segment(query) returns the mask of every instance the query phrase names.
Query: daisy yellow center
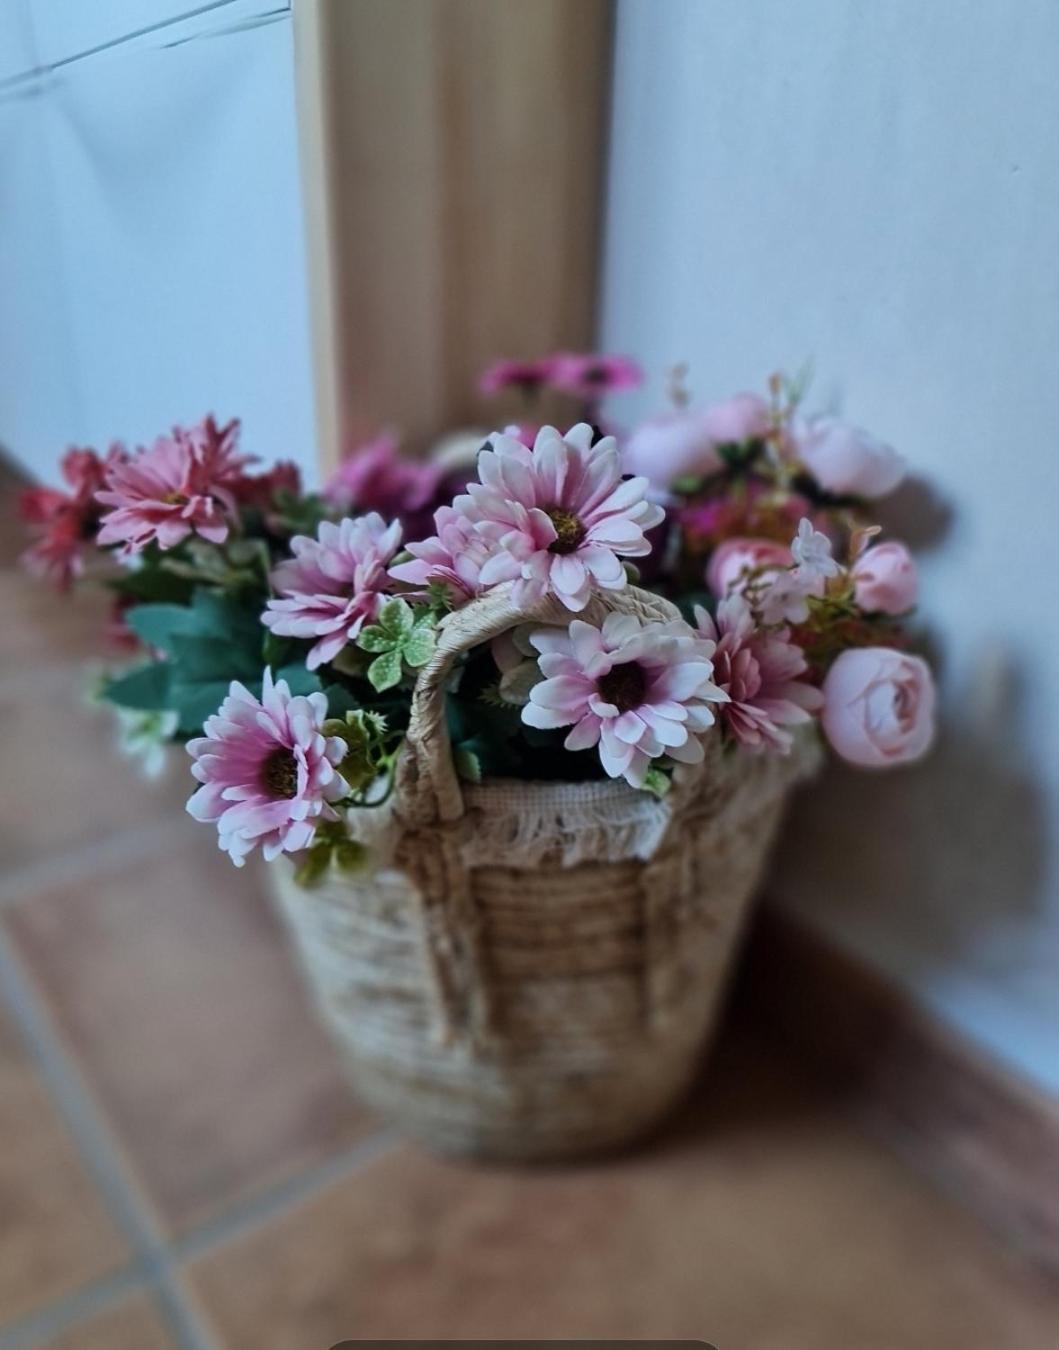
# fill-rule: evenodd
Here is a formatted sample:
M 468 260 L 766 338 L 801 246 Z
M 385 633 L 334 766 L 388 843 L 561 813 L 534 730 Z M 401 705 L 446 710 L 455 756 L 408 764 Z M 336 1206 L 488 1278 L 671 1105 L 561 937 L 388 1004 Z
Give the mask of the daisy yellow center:
M 642 666 L 635 662 L 626 662 L 615 665 L 597 681 L 597 691 L 602 698 L 623 713 L 636 708 L 643 703 L 647 687 L 647 675 Z
M 562 508 L 556 507 L 545 511 L 554 528 L 557 537 L 549 546 L 549 552 L 556 554 L 568 554 L 576 551 L 584 539 L 586 532 L 584 525 L 574 514 Z
M 269 794 L 275 798 L 292 799 L 297 795 L 298 779 L 298 766 L 293 752 L 287 747 L 279 746 L 272 750 L 262 763 L 260 779 L 262 785 Z
M 165 504 L 176 505 L 182 505 L 187 502 L 187 498 L 183 493 L 173 490 L 164 494 L 162 500 Z

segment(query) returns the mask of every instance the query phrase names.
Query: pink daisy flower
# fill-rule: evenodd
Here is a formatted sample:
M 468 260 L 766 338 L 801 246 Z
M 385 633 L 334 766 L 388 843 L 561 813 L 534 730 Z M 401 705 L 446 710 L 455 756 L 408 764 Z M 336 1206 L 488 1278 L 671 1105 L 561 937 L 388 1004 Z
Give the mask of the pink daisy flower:
M 712 645 L 715 682 L 729 697 L 719 713 L 727 730 L 742 745 L 753 751 L 769 750 L 788 754 L 794 737 L 783 728 L 812 721 L 810 714 L 822 708 L 823 699 L 819 689 L 797 678 L 808 671 L 803 651 L 791 641 L 787 629 L 765 632 L 756 627 L 751 609 L 744 596 L 736 592 L 720 602 L 715 621 L 704 607 L 694 607 L 698 633 Z
M 559 353 L 552 360 L 550 382 L 554 387 L 593 404 L 608 393 L 639 387 L 644 378 L 642 368 L 631 358 L 619 355 Z
M 232 490 L 251 457 L 236 454 L 239 423 L 235 420 L 221 427 L 209 416 L 192 430 L 176 427 L 171 436 L 157 439 L 154 446 L 110 467 L 103 490 L 97 493 L 97 501 L 114 509 L 104 516 L 97 542 L 102 546 L 121 544 L 125 556 L 141 552 L 153 540 L 164 550 L 173 548 L 194 532 L 215 544 L 225 541 L 236 508 Z
M 206 720 L 203 737 L 190 740 L 186 746 L 193 759 L 192 774 L 202 784 L 188 801 L 186 810 L 198 821 L 218 824 L 219 846 L 241 867 L 247 854 L 259 843 L 268 862 L 280 853 L 302 850 L 312 843 L 317 821 L 334 821 L 340 818 L 331 804 L 348 794 L 348 787 L 336 771 L 347 749 L 341 738 L 324 736 L 321 729 L 328 712 L 327 698 L 321 693 L 293 697 L 285 680 L 274 683 L 270 670 L 265 671 L 261 701 L 235 680 L 217 713 Z
M 19 498 L 21 517 L 36 536 L 33 544 L 22 556 L 21 562 L 32 572 L 50 579 L 65 590 L 84 569 L 83 550 L 96 534 L 100 515 L 96 494 L 103 486 L 107 472 L 128 457 L 123 447 L 115 444 L 104 459 L 92 449 L 70 448 L 61 461 L 61 471 L 70 491 L 45 487 L 26 488 Z
M 468 484 L 467 493 L 456 498 L 453 507 L 497 547 L 495 553 L 480 567 L 479 582 L 484 588 L 512 580 L 514 603 L 524 607 L 551 591 L 573 612 L 585 608 L 593 586 L 620 590 L 627 582 L 621 558 L 643 556 L 651 551 L 645 532 L 665 519 L 663 509 L 647 500 L 647 479 L 638 477 L 622 480 L 619 455 L 612 436 L 592 444 L 593 428 L 581 423 L 562 437 L 554 427 L 541 428 L 532 451 L 509 435 L 497 435 L 477 459 L 480 482 Z
M 478 390 L 485 395 L 495 395 L 513 387 L 528 395 L 536 393 L 545 385 L 551 382 L 556 359 L 550 357 L 533 360 L 519 360 L 501 359 L 494 362 L 483 371 L 479 379 Z
M 341 463 L 324 488 L 324 497 L 341 511 L 362 513 L 376 511 L 389 518 L 399 517 L 410 532 L 417 533 L 419 524 L 429 528 L 429 507 L 436 501 L 443 472 L 439 464 L 406 458 L 400 452 L 398 441 L 389 433 L 384 433 L 355 450 Z
M 270 575 L 273 584 L 282 597 L 270 600 L 261 621 L 275 634 L 299 638 L 319 638 L 306 657 L 310 671 L 329 661 L 358 634 L 365 623 L 374 619 L 389 585 L 386 569 L 400 545 L 402 529 L 399 520 L 388 524 L 375 512 L 356 518 L 345 518 L 340 523 L 322 522 L 315 537 L 295 536 L 289 544 L 294 557 L 279 564 Z
M 644 623 L 632 616 L 612 613 L 601 628 L 573 619 L 567 632 L 551 629 L 531 634 L 530 641 L 541 654 L 538 663 L 545 680 L 532 688 L 521 716 L 526 724 L 543 729 L 572 726 L 563 746 L 572 751 L 598 746 L 601 763 L 610 778 L 624 777 L 633 787 L 642 787 L 651 761 L 664 755 L 685 763 L 700 762 L 704 753 L 697 735 L 715 723 L 710 703 L 724 703 L 729 696 L 711 682 L 710 645 L 699 638 L 683 620 Z
M 457 608 L 478 595 L 482 589 L 480 576 L 481 568 L 491 555 L 493 547 L 474 525 L 450 506 L 441 506 L 434 517 L 437 534 L 421 542 L 409 543 L 406 550 L 413 555 L 413 561 L 397 564 L 389 569 L 389 576 L 424 591 L 434 582 L 444 585 L 451 604 Z

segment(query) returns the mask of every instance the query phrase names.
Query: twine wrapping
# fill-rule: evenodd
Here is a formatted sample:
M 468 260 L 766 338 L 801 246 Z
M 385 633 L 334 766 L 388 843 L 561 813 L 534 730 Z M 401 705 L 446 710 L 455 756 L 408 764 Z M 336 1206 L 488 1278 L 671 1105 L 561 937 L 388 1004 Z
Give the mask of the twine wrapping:
M 748 905 L 774 837 L 790 785 L 815 765 L 814 747 L 784 758 L 721 751 L 717 733 L 707 734 L 705 763 L 680 769 L 672 791 L 661 802 L 620 782 L 540 783 L 506 780 L 461 786 L 453 768 L 445 720 L 445 685 L 460 654 L 526 620 L 566 625 L 571 615 L 551 598 L 526 613 L 515 609 L 503 587 L 446 618 L 435 655 L 419 675 L 392 811 L 385 820 L 352 821 L 358 834 L 371 828 L 378 853 L 374 871 L 304 891 L 281 862 L 272 869 L 278 898 L 322 1013 L 347 1053 L 359 1093 L 405 1129 L 441 1151 L 521 1159 L 565 1156 L 614 1147 L 648 1129 L 686 1088 L 707 1037 Z M 612 610 L 666 620 L 677 613 L 667 601 L 631 588 L 595 598 L 583 617 L 598 624 Z

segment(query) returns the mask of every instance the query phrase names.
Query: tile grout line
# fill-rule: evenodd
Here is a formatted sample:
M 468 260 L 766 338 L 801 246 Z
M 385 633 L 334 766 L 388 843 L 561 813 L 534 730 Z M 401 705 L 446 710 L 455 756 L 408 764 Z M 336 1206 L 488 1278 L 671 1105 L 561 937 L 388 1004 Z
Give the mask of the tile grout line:
M 52 1301 L 0 1329 L 0 1350 L 30 1350 L 137 1293 L 150 1291 L 150 1286 L 140 1263 L 134 1260 L 128 1267 L 112 1275 L 103 1277 Z
M 174 1241 L 169 1248 L 170 1257 L 179 1264 L 197 1260 L 221 1246 L 252 1233 L 272 1220 L 309 1201 L 392 1149 L 398 1142 L 397 1133 L 389 1129 L 382 1129 L 359 1141 L 343 1152 L 289 1178 L 239 1204 L 235 1205 Z
M 158 1251 L 158 1260 L 153 1264 L 136 1257 L 124 1270 L 102 1277 L 56 1299 L 15 1322 L 0 1327 L 0 1350 L 29 1350 L 137 1293 L 158 1296 L 161 1273 L 207 1256 L 221 1246 L 245 1236 L 327 1190 L 396 1145 L 399 1137 L 391 1130 L 379 1130 L 340 1153 L 293 1176 L 240 1204 L 234 1205 Z
M 164 1239 L 146 1201 L 140 1197 L 119 1148 L 57 1036 L 48 1013 L 23 970 L 4 933 L 0 932 L 0 995 L 21 1032 L 36 1067 L 57 1106 L 79 1150 L 82 1161 L 96 1183 L 116 1225 L 130 1243 L 136 1263 L 156 1289 L 157 1300 L 182 1350 L 217 1350 L 215 1340 L 184 1295 L 169 1260 Z

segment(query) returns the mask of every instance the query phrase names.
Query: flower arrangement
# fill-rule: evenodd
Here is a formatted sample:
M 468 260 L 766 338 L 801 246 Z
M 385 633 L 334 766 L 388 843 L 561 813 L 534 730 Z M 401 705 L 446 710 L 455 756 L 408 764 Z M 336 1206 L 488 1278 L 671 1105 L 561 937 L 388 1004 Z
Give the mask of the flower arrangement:
M 430 460 L 411 460 L 386 433 L 346 461 L 320 493 L 306 492 L 290 463 L 260 473 L 239 447 L 239 423 L 206 420 L 139 449 L 69 450 L 61 465 L 68 490 L 33 488 L 23 497 L 24 516 L 35 537 L 25 563 L 67 588 L 95 556 L 115 597 L 115 625 L 138 656 L 104 680 L 101 696 L 119 709 L 132 739 L 153 754 L 161 737 L 185 742 L 197 786 L 187 810 L 218 829 L 220 845 L 238 866 L 258 846 L 266 858 L 296 853 L 304 881 L 362 862 L 363 848 L 349 831 L 349 811 L 387 800 L 410 717 L 412 689 L 450 615 L 498 586 L 522 609 L 552 595 L 569 615 L 563 626 L 526 624 L 462 656 L 447 684 L 447 716 L 457 772 L 471 782 L 500 778 L 574 782 L 610 778 L 661 797 L 684 765 L 703 759 L 703 733 L 714 727 L 731 755 L 788 755 L 798 736 L 819 733 L 839 756 L 867 768 L 908 763 L 925 754 L 933 734 L 934 690 L 928 665 L 909 650 L 904 625 L 918 598 L 915 566 L 903 543 L 878 539 L 870 503 L 898 485 L 905 467 L 894 450 L 845 421 L 803 414 L 804 383 L 773 376 L 764 395 L 744 393 L 708 408 L 693 408 L 677 373 L 671 410 L 620 436 L 599 425 L 601 396 L 639 383 L 640 369 L 628 358 L 564 353 L 544 360 L 497 362 L 481 378 L 486 393 L 518 392 L 527 420 L 490 435 L 463 437 Z M 614 612 L 598 625 L 583 617 L 593 595 L 633 584 L 674 600 L 683 617 L 649 621 Z M 534 399 L 545 388 L 566 393 L 585 417 L 565 432 L 534 422 Z

